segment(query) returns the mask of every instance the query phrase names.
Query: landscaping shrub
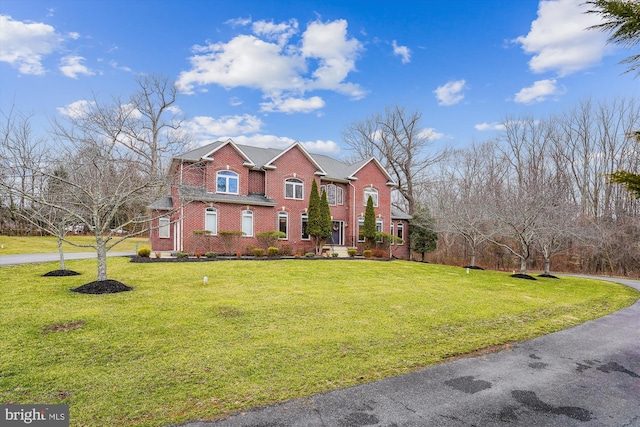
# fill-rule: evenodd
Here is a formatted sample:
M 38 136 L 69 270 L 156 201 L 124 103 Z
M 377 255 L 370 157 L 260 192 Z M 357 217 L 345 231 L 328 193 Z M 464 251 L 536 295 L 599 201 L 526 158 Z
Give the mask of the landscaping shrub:
M 215 258 L 217 257 L 217 253 L 215 252 L 206 252 L 205 255 L 205 257 L 210 259 Z
M 388 258 L 388 253 L 386 250 L 380 249 L 373 249 L 372 252 L 372 256 L 376 258 Z
M 347 251 L 349 257 L 355 257 L 357 253 L 357 249 L 353 248 L 349 248 Z
M 143 248 L 139 248 L 137 254 L 140 257 L 145 257 L 145 258 L 149 257 L 151 253 L 151 249 L 147 247 L 141 247 Z
M 187 259 L 189 256 L 189 254 L 184 252 L 177 252 L 176 257 L 176 258 L 180 260 L 183 259 Z
M 373 253 L 372 250 L 364 250 L 363 253 L 364 257 L 367 258 L 371 258 Z
M 279 255 L 279 248 L 273 246 L 268 248 L 267 253 L 269 257 L 275 257 Z
M 260 258 L 264 256 L 264 249 L 260 248 L 254 248 L 253 251 L 253 255 L 256 257 Z
M 280 249 L 280 253 L 284 256 L 291 256 L 292 254 L 292 249 L 290 245 L 282 245 Z
M 312 252 L 308 252 L 304 255 L 308 258 L 312 258 L 315 257 L 315 253 Z

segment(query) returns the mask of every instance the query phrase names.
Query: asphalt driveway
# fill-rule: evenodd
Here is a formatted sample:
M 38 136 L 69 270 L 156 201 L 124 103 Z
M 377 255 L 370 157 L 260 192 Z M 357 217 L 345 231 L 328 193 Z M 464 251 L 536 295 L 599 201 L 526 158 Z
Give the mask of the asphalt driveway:
M 44 262 L 55 262 L 59 261 L 59 253 L 49 253 L 47 254 L 30 254 L 4 255 L 0 256 L 0 266 L 23 264 L 39 263 Z M 65 261 L 69 260 L 84 259 L 96 258 L 96 252 L 81 252 L 77 253 L 64 253 Z M 134 255 L 134 252 L 107 252 L 107 257 L 118 256 L 127 256 Z
M 304 427 L 423 426 L 447 427 L 452 426 L 578 426 L 582 427 L 597 426 L 640 426 L 640 300 L 635 305 L 605 317 L 584 323 L 575 327 L 518 344 L 500 352 L 446 363 L 401 376 L 246 411 L 217 422 L 193 422 L 181 425 L 185 427 L 273 427 L 296 426 Z M 622 283 L 640 290 L 640 280 L 604 279 Z

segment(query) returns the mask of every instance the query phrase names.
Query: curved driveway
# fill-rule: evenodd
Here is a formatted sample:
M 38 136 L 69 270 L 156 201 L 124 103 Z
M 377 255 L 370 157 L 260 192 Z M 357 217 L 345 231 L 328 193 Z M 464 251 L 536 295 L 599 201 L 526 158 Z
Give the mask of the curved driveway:
M 304 427 L 323 426 L 351 427 L 374 426 L 435 426 L 439 427 L 460 426 L 581 426 L 640 426 L 640 300 L 629 307 L 602 318 L 587 322 L 572 328 L 520 343 L 498 353 L 453 361 L 401 376 L 246 411 L 217 422 L 190 422 L 182 427 L 254 426 L 271 427 L 297 426 Z M 600 278 L 625 284 L 640 290 L 640 281 Z
M 0 266 L 23 264 L 39 263 L 44 262 L 54 262 L 59 261 L 59 253 L 49 253 L 47 254 L 30 254 L 8 255 L 4 255 L 0 256 Z M 79 252 L 77 253 L 64 253 L 65 261 L 71 260 L 96 258 L 96 252 Z M 134 255 L 133 251 L 129 252 L 107 252 L 107 257 L 118 256 L 125 256 Z

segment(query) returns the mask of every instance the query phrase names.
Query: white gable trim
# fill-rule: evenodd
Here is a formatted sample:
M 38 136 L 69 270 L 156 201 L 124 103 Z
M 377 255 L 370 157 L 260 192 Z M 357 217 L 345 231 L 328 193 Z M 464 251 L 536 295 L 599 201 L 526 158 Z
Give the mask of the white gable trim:
M 213 154 L 229 144 L 245 161 L 242 166 L 251 167 L 255 167 L 255 163 L 234 143 L 232 139 L 229 138 L 227 141 L 212 150 L 208 153 L 202 156 L 202 160 L 207 160 L 211 161 L 214 160 Z
M 275 157 L 265 164 L 264 168 L 269 169 L 276 169 L 273 163 L 285 154 L 294 148 L 299 148 L 305 157 L 313 164 L 316 169 L 315 175 L 320 176 L 325 176 L 326 172 L 323 169 L 304 148 L 299 141 L 297 141 L 286 149 L 281 152 Z
M 348 179 L 353 180 L 357 180 L 356 174 L 361 170 L 367 165 L 372 162 L 382 171 L 384 175 L 387 179 L 388 180 L 387 185 L 391 186 L 395 186 L 396 185 L 391 177 L 381 164 L 376 158 L 372 157 L 355 171 L 350 175 Z

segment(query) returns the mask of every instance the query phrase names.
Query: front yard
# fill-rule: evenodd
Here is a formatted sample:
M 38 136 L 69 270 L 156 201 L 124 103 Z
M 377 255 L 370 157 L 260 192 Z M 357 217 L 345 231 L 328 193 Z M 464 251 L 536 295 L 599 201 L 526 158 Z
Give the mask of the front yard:
M 84 274 L 79 277 L 40 277 L 58 266 L 54 263 L 0 268 L 0 403 L 69 403 L 72 426 L 158 426 L 198 419 L 213 419 L 241 409 L 401 374 L 477 349 L 522 340 L 562 329 L 630 305 L 638 296 L 634 290 L 610 283 L 569 278 L 532 281 L 510 278 L 508 274 L 488 271 L 466 271 L 461 268 L 408 262 L 279 260 L 270 262 L 234 261 L 191 263 L 132 264 L 125 258 L 109 259 L 109 276 L 135 288 L 132 292 L 103 295 L 83 295 L 68 290 L 95 279 L 95 260 L 69 261 L 67 267 Z

